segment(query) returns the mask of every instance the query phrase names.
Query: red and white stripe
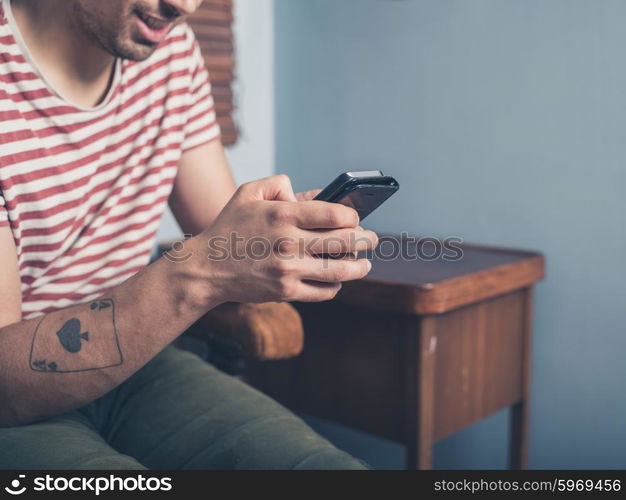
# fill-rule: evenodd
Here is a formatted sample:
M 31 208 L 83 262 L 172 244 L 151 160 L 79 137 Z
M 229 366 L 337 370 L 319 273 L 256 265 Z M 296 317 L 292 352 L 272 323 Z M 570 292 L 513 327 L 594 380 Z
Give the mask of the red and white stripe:
M 171 191 L 182 152 L 219 137 L 210 84 L 197 43 L 188 25 L 177 26 L 149 59 L 143 62 L 117 61 L 115 80 L 105 101 L 94 109 L 83 109 L 67 101 L 50 87 L 25 48 L 11 15 L 8 0 L 1 0 L 0 9 L 0 226 L 9 226 L 15 239 L 22 285 L 22 312 L 25 319 L 92 299 L 126 280 L 148 263 L 157 229 Z

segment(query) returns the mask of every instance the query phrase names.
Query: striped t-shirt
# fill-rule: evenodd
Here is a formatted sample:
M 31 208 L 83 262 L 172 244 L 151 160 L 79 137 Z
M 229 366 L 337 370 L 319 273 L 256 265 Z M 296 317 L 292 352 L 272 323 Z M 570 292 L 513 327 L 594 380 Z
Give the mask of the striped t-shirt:
M 11 13 L 9 0 L 1 0 L 0 9 L 0 226 L 10 226 L 16 245 L 21 281 L 23 318 L 27 319 L 71 305 L 91 300 L 129 278 L 148 263 L 158 226 L 172 188 L 182 152 L 219 137 L 208 75 L 192 31 L 185 23 L 177 26 L 146 61 L 117 60 L 110 90 L 99 106 L 85 109 L 73 104 L 54 91 L 39 71 L 22 38 Z

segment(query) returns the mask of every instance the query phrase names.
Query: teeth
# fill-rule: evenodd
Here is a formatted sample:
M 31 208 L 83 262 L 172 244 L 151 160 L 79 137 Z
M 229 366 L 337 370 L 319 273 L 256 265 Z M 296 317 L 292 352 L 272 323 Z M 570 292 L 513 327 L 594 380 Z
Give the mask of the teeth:
M 153 29 L 158 30 L 162 29 L 164 27 L 164 23 L 154 20 L 150 18 L 148 21 L 148 26 Z
M 142 14 L 139 14 L 140 19 L 147 25 L 150 29 L 159 30 L 163 29 L 167 24 L 167 23 L 160 20 L 157 20 L 151 17 L 146 16 Z

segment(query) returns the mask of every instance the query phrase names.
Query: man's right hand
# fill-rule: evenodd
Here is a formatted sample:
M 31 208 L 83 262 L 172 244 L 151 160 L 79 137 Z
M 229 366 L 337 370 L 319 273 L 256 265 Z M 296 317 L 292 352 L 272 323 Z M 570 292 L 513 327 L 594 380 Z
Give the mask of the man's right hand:
M 242 185 L 237 191 L 210 227 L 189 242 L 194 255 L 199 255 L 202 259 L 194 258 L 195 272 L 201 276 L 213 304 L 225 302 L 320 301 L 332 299 L 340 289 L 342 282 L 364 278 L 372 266 L 368 260 L 349 257 L 334 259 L 318 257 L 323 254 L 350 254 L 375 248 L 378 240 L 374 232 L 360 228 L 358 214 L 354 209 L 338 204 L 312 200 L 299 202 L 294 194 L 288 176 L 278 175 Z

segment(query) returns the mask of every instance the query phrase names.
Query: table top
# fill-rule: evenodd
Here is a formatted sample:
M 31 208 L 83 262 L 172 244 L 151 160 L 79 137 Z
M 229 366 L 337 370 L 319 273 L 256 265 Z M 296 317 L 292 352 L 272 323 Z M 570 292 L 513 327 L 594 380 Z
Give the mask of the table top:
M 540 253 L 529 251 L 465 244 L 453 244 L 462 250 L 461 258 L 455 258 L 456 251 L 448 247 L 435 246 L 431 241 L 405 239 L 391 235 L 381 235 L 380 245 L 372 259 L 373 267 L 366 279 L 345 283 L 334 301 L 377 309 L 421 315 L 444 313 L 492 297 L 532 285 L 545 276 L 545 259 Z M 422 257 L 427 257 L 439 252 L 440 257 L 432 259 L 418 258 L 418 247 L 423 250 Z M 170 242 L 160 244 L 160 254 L 172 246 Z
M 453 243 L 454 249 L 434 244 L 433 240 L 408 240 L 394 236 L 386 235 L 381 237 L 379 248 L 372 259 L 373 269 L 365 279 L 345 284 L 335 300 L 351 304 L 415 314 L 438 314 L 531 285 L 543 278 L 545 274 L 545 259 L 540 253 L 529 251 Z

